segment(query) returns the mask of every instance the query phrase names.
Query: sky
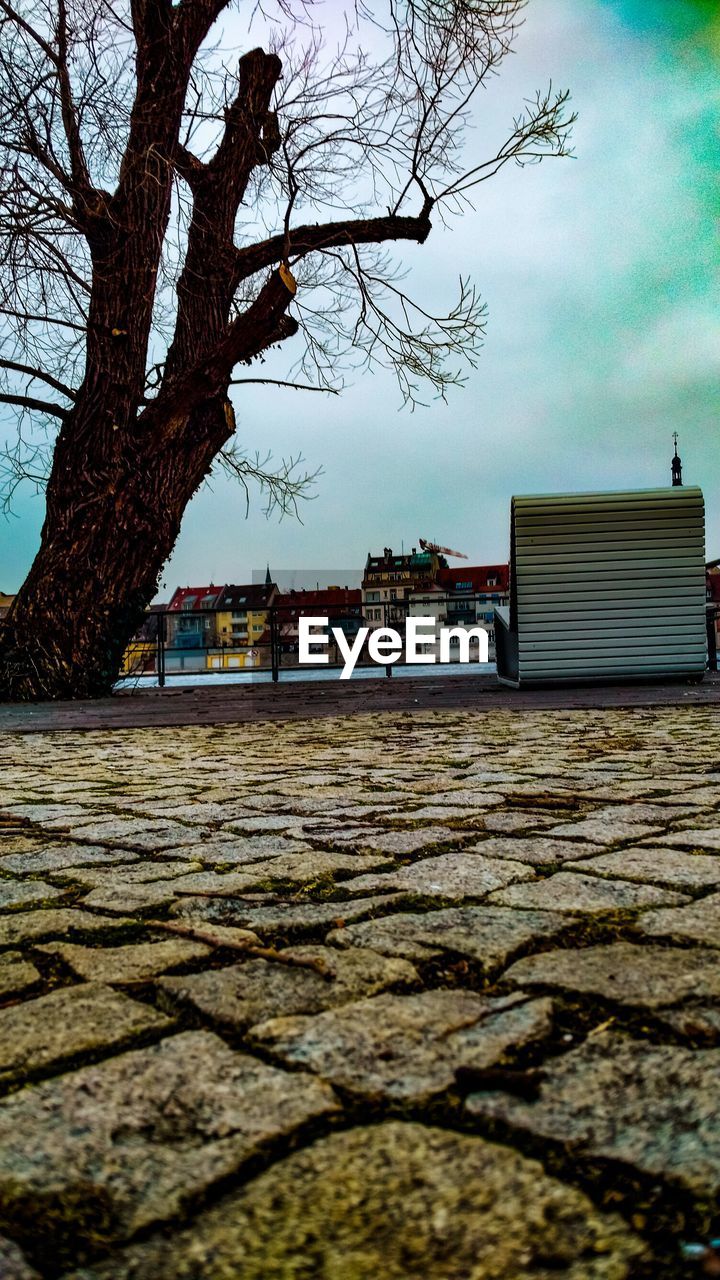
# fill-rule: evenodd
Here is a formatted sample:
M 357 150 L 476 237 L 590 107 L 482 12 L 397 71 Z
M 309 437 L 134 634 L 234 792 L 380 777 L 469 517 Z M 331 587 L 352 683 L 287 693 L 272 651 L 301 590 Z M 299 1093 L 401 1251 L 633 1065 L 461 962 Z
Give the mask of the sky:
M 409 268 L 412 291 L 435 307 L 453 302 L 459 273 L 471 276 L 488 304 L 488 329 L 477 369 L 442 402 L 408 411 L 390 374 L 362 374 L 339 397 L 252 386 L 234 396 L 240 442 L 252 451 L 271 449 L 277 458 L 302 451 L 309 469 L 322 468 L 313 500 L 302 505 L 302 521 L 265 519 L 259 494 L 252 494 L 248 516 L 242 491 L 222 475 L 203 487 L 189 505 L 175 551 L 161 578 L 158 598 L 167 598 L 176 585 L 244 581 L 268 564 L 279 579 L 294 569 L 342 582 L 383 546 L 408 549 L 423 537 L 465 552 L 473 563 L 493 563 L 508 557 L 510 497 L 515 493 L 648 487 L 669 483 L 673 431 L 678 431 L 685 482 L 702 485 L 707 503 L 707 558 L 720 556 L 720 452 L 717 447 L 720 331 L 718 308 L 718 157 L 720 18 L 715 0 L 530 0 L 516 50 L 482 96 L 477 134 L 501 140 L 522 99 L 548 84 L 570 89 L 579 118 L 574 130 L 574 157 L 525 168 L 508 167 L 479 189 L 476 210 L 433 232 L 424 246 L 404 246 L 396 256 Z M 9 522 L 0 518 L 0 590 L 17 590 L 38 547 L 43 498 L 21 491 Z

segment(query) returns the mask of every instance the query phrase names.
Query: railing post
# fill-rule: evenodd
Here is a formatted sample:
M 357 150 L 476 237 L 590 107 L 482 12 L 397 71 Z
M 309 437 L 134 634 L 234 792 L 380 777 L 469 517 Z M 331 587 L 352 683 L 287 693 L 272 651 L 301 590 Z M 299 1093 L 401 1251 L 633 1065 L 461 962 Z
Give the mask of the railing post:
M 272 682 L 277 683 L 279 679 L 279 664 L 278 643 L 276 619 L 276 609 L 274 605 L 270 606 L 270 631 Z
M 157 657 L 156 661 L 158 680 L 158 685 L 161 689 L 165 687 L 165 648 L 166 634 L 165 630 L 166 624 L 165 613 L 158 614 L 157 637 Z
M 717 639 L 716 628 L 716 607 L 706 609 L 706 624 L 708 659 L 708 669 L 712 671 L 718 671 Z

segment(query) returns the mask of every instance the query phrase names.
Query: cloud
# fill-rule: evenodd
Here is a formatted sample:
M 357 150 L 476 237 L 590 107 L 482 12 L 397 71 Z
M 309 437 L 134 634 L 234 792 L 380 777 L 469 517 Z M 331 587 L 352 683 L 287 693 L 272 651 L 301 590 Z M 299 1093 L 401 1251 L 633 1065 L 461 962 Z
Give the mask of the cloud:
M 402 249 L 413 289 L 434 307 L 453 300 L 459 273 L 473 276 L 489 306 L 489 328 L 479 367 L 449 402 L 398 414 L 400 398 L 389 374 L 363 377 L 339 399 L 249 386 L 235 395 L 241 443 L 282 456 L 302 450 L 311 467 L 324 465 L 316 501 L 304 507 L 304 525 L 265 523 L 256 501 L 246 522 L 242 495 L 224 478 L 200 492 L 191 504 L 164 582 L 241 579 L 263 565 L 360 566 L 368 550 L 432 536 L 488 563 L 507 553 L 508 506 L 511 493 L 654 485 L 668 481 L 672 430 L 678 430 L 687 481 L 703 481 L 708 502 L 708 553 L 720 551 L 720 462 L 713 435 L 717 369 L 715 178 L 708 140 L 719 100 L 705 41 L 657 21 L 639 22 L 646 0 L 545 0 L 529 6 L 516 51 L 480 100 L 469 153 L 480 155 L 482 141 L 501 140 L 521 99 L 549 82 L 571 88 L 578 112 L 576 159 L 505 171 L 477 191 L 476 210 L 444 230 L 437 226 L 426 246 Z M 24 509 L 22 523 L 10 527 L 18 578 L 28 568 L 39 525 Z

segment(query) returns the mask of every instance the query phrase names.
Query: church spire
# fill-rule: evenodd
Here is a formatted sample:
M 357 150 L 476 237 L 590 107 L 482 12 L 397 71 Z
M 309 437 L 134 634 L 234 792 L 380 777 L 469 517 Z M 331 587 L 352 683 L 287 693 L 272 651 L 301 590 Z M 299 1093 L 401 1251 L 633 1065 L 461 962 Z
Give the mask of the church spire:
M 674 455 L 671 462 L 672 472 L 672 487 L 682 486 L 682 463 L 677 451 L 678 433 L 674 431 L 673 435 L 674 447 Z
M 268 563 L 266 572 L 265 585 L 268 586 L 272 585 L 272 579 Z

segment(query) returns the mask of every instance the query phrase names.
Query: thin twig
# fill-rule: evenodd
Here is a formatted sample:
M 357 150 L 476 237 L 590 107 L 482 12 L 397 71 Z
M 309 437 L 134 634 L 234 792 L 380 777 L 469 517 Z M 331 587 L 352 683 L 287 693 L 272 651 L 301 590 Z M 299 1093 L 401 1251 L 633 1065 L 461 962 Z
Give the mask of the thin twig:
M 217 948 L 222 948 L 259 958 L 293 968 L 305 968 L 316 972 L 327 981 L 333 981 L 335 976 L 327 967 L 324 961 L 290 956 L 272 947 L 265 947 L 250 940 L 246 942 L 229 941 L 204 928 L 179 924 L 175 922 L 149 920 L 145 922 L 149 928 L 162 930 L 198 941 Z

